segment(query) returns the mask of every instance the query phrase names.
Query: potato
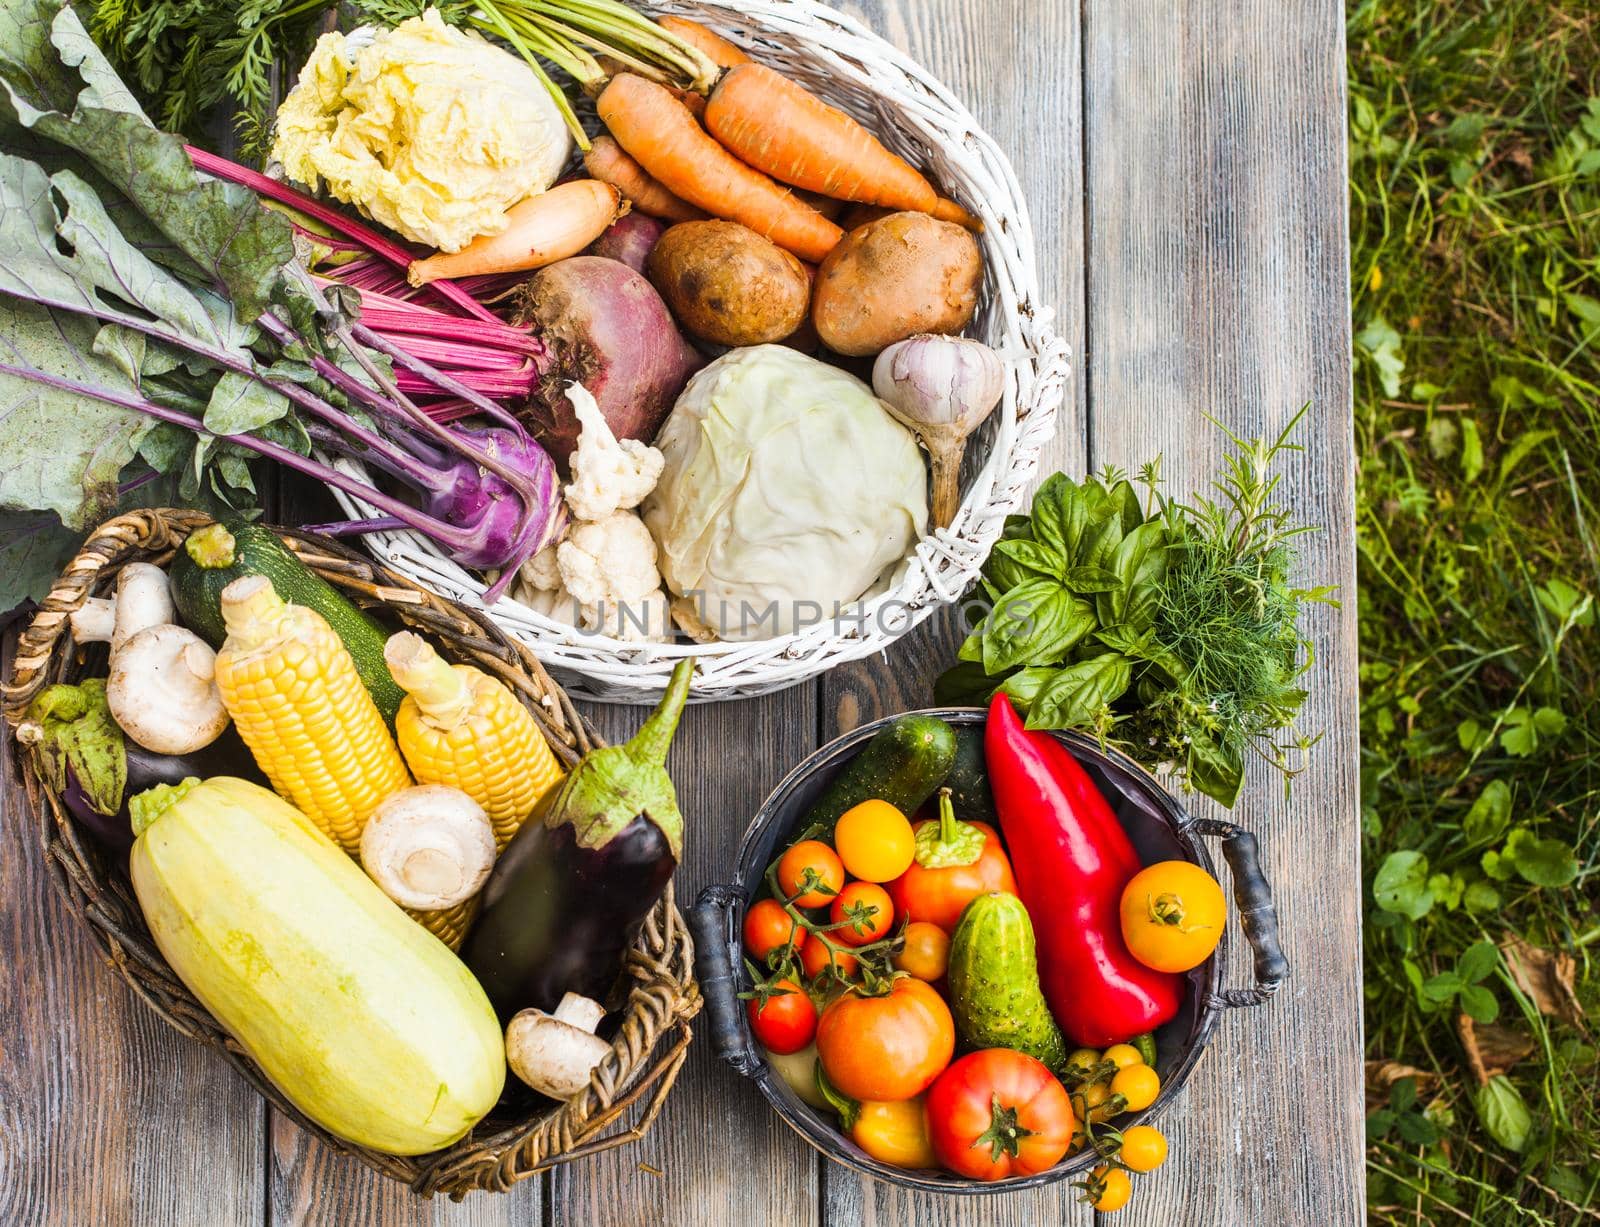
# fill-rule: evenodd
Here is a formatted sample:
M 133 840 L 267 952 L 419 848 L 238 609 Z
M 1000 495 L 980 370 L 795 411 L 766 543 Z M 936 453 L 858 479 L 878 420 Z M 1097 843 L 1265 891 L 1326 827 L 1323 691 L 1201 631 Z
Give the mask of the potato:
M 701 339 L 725 346 L 747 346 L 780 341 L 794 333 L 805 320 L 810 294 L 810 279 L 804 265 L 796 257 L 740 224 L 719 220 L 683 222 L 668 229 L 653 248 L 647 262 L 647 273 L 683 328 Z
M 852 356 L 874 355 L 895 342 L 920 333 L 957 334 L 973 317 L 983 265 L 977 240 L 963 227 L 916 212 L 898 212 L 852 230 L 822 262 L 812 293 L 812 320 L 823 343 L 836 352 Z

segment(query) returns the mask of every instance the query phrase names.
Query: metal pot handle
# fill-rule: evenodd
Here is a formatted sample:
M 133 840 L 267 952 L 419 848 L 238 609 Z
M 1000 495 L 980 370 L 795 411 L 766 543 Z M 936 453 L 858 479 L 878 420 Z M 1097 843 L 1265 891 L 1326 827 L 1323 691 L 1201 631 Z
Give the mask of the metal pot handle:
M 748 1039 L 738 993 L 736 953 L 739 943 L 731 931 L 731 908 L 743 898 L 743 892 L 731 885 L 712 885 L 703 890 L 686 918 L 695 942 L 695 972 L 707 1010 L 710 1042 L 716 1054 L 742 1075 L 753 1078 L 764 1066 L 764 1061 Z
M 1262 873 L 1256 836 L 1233 823 L 1216 819 L 1197 819 L 1191 828 L 1198 833 L 1222 838 L 1222 851 L 1233 878 L 1235 902 L 1243 932 L 1253 952 L 1255 985 L 1251 988 L 1222 990 L 1215 997 L 1216 1003 L 1229 1007 L 1260 1005 L 1275 994 L 1289 973 L 1289 966 L 1279 943 L 1277 915 L 1270 885 Z

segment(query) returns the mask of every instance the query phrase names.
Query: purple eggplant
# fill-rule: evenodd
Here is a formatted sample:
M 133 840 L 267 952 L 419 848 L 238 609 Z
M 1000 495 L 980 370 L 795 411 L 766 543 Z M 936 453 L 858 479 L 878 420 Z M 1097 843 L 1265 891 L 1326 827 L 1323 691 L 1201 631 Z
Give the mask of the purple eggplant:
M 568 991 L 604 1002 L 620 976 L 625 949 L 665 889 L 681 856 L 682 818 L 664 761 L 689 693 L 692 664 L 686 660 L 677 665 L 660 705 L 628 743 L 591 752 L 578 764 L 544 810 L 524 824 L 502 854 L 482 893 L 483 907 L 462 954 L 504 1023 L 524 1007 L 553 1011 Z
M 145 749 L 125 736 L 111 715 L 105 699 L 105 678 L 90 678 L 78 685 L 58 684 L 44 689 L 31 703 L 26 718 L 17 731 L 18 740 L 38 746 L 40 766 L 46 783 L 60 795 L 67 810 L 99 841 L 112 851 L 127 852 L 134 838 L 129 822 L 127 798 L 155 785 L 178 782 L 188 777 L 238 776 L 258 782 L 265 782 L 247 748 L 231 727 L 206 748 L 187 755 L 162 755 Z

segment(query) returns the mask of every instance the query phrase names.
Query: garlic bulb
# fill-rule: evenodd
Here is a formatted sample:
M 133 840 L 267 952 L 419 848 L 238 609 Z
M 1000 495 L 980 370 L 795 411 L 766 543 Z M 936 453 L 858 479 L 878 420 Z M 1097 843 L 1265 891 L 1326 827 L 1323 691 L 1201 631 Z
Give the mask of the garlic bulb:
M 990 415 L 1004 391 L 1005 367 L 997 352 L 983 343 L 969 338 L 927 334 L 910 337 L 884 349 L 875 361 L 872 381 L 875 394 L 898 420 L 914 432 L 929 454 L 932 473 L 932 512 L 935 525 L 946 528 L 952 521 L 959 502 L 959 469 L 967 438 Z

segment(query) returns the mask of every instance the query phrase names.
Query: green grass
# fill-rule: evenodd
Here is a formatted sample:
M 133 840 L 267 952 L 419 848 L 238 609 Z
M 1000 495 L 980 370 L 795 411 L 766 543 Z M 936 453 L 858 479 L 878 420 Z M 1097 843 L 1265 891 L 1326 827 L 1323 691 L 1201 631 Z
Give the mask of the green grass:
M 1600 1223 L 1600 967 L 1600 620 L 1590 598 L 1600 598 L 1600 8 L 1554 0 L 1370 0 L 1350 14 L 1351 202 L 1360 583 L 1370 1218 L 1377 1223 Z M 1586 1027 L 1546 1013 L 1517 985 L 1497 947 L 1513 936 L 1570 959 Z M 1526 1054 L 1485 1089 L 1471 1070 L 1460 1028 L 1463 1013 L 1494 1020 Z M 1383 1093 L 1383 1064 L 1418 1070 Z

